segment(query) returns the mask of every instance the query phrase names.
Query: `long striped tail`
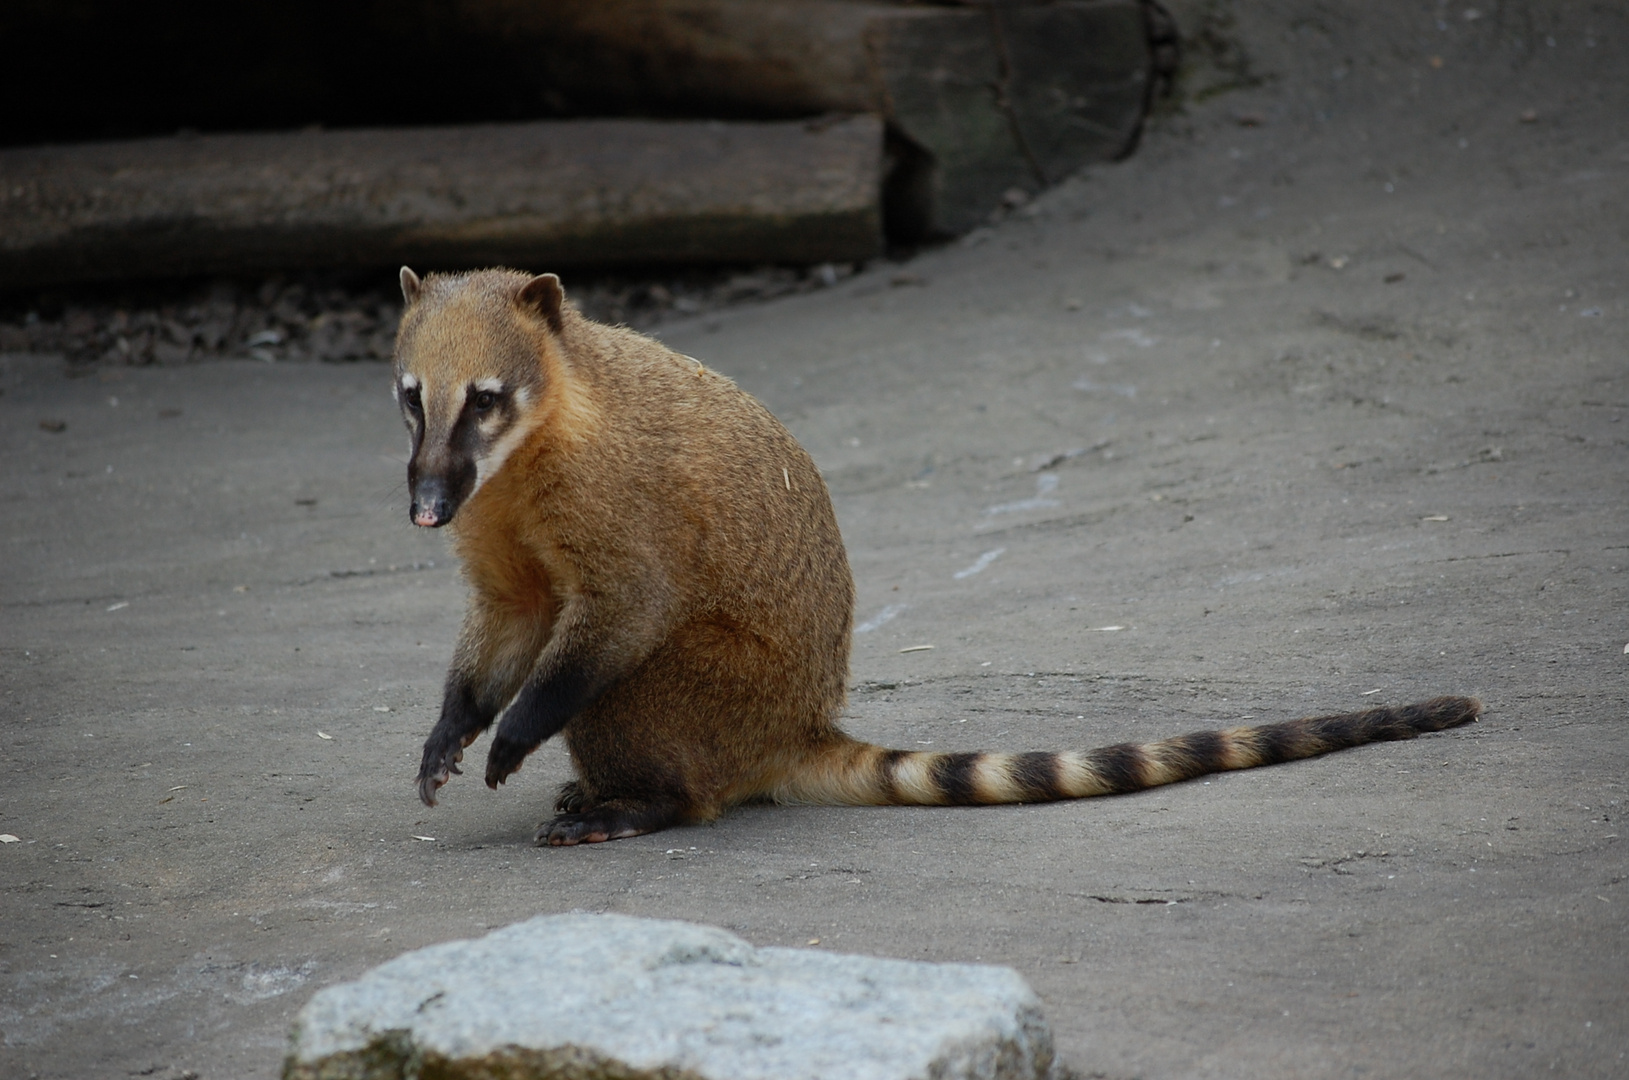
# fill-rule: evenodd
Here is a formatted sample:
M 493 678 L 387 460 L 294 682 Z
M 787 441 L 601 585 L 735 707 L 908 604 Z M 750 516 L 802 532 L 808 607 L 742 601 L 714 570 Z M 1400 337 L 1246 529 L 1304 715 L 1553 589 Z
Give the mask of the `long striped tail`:
M 1034 803 L 1133 792 L 1219 772 L 1282 763 L 1379 741 L 1403 740 L 1475 721 L 1483 706 L 1474 698 L 1443 696 L 1415 705 L 1295 720 L 1278 724 L 1200 732 L 1144 744 L 1125 743 L 1082 752 L 919 752 L 892 750 L 856 741 L 839 742 L 786 778 L 772 795 L 777 802 L 822 805 L 964 805 Z

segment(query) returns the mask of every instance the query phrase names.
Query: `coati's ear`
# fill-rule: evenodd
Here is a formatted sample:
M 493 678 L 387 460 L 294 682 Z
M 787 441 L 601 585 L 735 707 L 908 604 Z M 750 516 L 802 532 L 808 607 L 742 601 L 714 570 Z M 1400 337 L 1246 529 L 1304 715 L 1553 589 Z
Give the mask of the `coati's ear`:
M 548 321 L 553 330 L 559 331 L 561 323 L 561 309 L 565 296 L 559 279 L 554 273 L 545 273 L 534 277 L 523 286 L 516 299 L 521 307 L 531 309 Z
M 406 306 L 411 306 L 417 299 L 421 290 L 421 279 L 408 267 L 404 265 L 400 268 L 399 277 L 400 285 Z

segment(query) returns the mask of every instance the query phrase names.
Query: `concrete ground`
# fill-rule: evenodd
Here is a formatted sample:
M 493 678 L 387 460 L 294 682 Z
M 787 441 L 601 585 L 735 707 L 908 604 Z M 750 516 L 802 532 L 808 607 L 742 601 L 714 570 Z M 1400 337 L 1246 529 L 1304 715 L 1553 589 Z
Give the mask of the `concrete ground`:
M 849 728 L 901 748 L 1075 748 L 1455 692 L 1482 696 L 1488 713 L 1470 729 L 1113 799 L 997 809 L 746 808 L 708 826 L 576 849 L 533 849 L 527 841 L 568 765 L 552 744 L 496 795 L 465 775 L 426 811 L 410 785 L 460 618 L 462 587 L 441 539 L 407 523 L 401 431 L 382 366 L 214 364 L 67 379 L 53 356 L 1 357 L 0 830 L 19 839 L 0 846 L 0 1076 L 271 1078 L 292 1016 L 312 992 L 407 950 L 543 913 L 578 909 L 704 920 L 763 943 L 1015 966 L 1043 997 L 1064 1059 L 1079 1075 L 1111 1077 L 1601 1077 L 1629 1075 L 1629 716 L 1629 356 L 1629 20 L 1619 4 L 1278 1 L 1216 23 L 1222 4 L 1178 5 L 1179 18 L 1214 20 L 1205 71 L 1240 85 L 1163 119 L 1131 162 L 1093 170 L 969 241 L 800 297 L 669 326 L 662 335 L 764 397 L 826 469 L 859 580 Z

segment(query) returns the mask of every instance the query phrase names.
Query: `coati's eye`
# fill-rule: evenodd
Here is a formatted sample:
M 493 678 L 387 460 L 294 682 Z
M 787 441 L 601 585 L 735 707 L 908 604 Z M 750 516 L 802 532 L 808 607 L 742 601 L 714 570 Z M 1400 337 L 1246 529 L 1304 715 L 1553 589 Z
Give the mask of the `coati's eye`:
M 481 390 L 473 397 L 473 404 L 478 411 L 483 412 L 490 410 L 496 404 L 498 395 L 492 390 Z
M 408 409 L 415 413 L 422 412 L 422 402 L 420 390 L 417 385 L 409 385 L 403 387 L 401 392 L 403 401 Z

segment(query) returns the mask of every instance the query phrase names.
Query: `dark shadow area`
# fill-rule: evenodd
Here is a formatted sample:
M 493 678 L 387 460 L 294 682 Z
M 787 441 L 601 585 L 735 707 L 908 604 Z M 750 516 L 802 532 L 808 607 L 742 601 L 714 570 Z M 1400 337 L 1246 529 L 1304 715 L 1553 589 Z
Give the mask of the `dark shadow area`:
M 432 2 L 389 3 L 251 0 L 229 6 L 188 0 L 157 6 L 112 0 L 76 3 L 17 0 L 0 8 L 4 60 L 0 74 L 0 143 L 16 145 L 167 135 L 186 128 L 201 132 L 277 130 L 310 126 L 440 124 L 566 116 L 568 103 L 549 92 L 547 71 L 507 48 L 504 34 L 478 34 L 459 19 L 452 4 Z

